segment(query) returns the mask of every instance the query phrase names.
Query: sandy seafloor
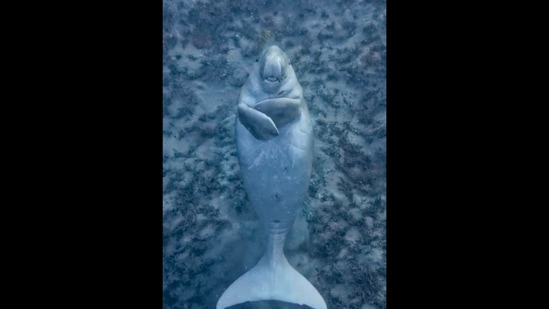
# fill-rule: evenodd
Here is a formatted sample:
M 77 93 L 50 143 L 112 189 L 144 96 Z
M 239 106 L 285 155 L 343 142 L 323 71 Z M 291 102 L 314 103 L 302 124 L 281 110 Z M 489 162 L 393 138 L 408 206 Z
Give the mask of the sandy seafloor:
M 190 308 L 214 308 L 219 297 L 231 283 L 259 260 L 266 242 L 260 223 L 246 197 L 239 171 L 234 132 L 236 107 L 240 90 L 252 65 L 266 45 L 276 44 L 288 54 L 301 85 L 313 120 L 315 139 L 314 165 L 307 200 L 288 237 L 285 252 L 291 264 L 313 284 L 324 298 L 329 308 L 386 308 L 386 302 L 386 82 L 385 1 L 319 1 L 255 0 L 221 1 L 164 0 L 163 59 L 163 213 L 163 309 Z M 230 308 L 304 308 L 279 302 L 268 301 L 238 305 Z

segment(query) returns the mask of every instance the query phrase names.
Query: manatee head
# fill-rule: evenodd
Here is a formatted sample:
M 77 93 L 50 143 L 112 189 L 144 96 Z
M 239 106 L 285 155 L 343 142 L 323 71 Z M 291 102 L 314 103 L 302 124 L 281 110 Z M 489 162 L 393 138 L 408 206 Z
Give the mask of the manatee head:
M 286 54 L 277 46 L 274 45 L 264 50 L 259 59 L 259 76 L 261 80 L 261 84 L 263 89 L 268 92 L 273 92 L 279 89 L 287 76 L 290 62 Z

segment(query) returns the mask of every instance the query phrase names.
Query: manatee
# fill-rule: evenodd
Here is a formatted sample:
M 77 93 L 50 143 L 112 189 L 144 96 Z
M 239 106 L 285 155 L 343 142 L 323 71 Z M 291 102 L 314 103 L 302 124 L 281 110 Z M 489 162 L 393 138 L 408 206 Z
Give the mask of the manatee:
M 275 300 L 307 306 L 317 309 L 327 309 L 325 301 L 313 285 L 302 275 L 291 266 L 284 254 L 284 244 L 286 236 L 291 228 L 296 215 L 302 208 L 307 194 L 312 167 L 313 153 L 313 138 L 312 125 L 307 105 L 303 98 L 302 88 L 297 79 L 288 57 L 279 47 L 273 45 L 265 49 L 253 67 L 248 79 L 241 89 L 237 110 L 236 129 L 236 138 L 241 175 L 248 198 L 256 211 L 268 237 L 267 247 L 262 257 L 254 267 L 242 275 L 227 288 L 218 300 L 216 308 L 220 309 L 246 302 L 269 300 Z

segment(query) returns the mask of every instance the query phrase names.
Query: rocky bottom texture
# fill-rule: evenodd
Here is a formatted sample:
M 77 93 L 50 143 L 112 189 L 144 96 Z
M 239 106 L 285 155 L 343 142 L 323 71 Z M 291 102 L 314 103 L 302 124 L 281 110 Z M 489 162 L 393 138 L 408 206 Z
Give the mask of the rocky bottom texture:
M 386 198 L 386 109 L 385 80 L 386 76 L 385 1 L 260 1 L 254 0 L 218 1 L 164 0 L 163 135 L 163 208 L 164 214 L 163 263 L 163 309 L 194 308 L 214 308 L 218 298 L 231 283 L 259 260 L 265 247 L 266 239 L 258 219 L 247 199 L 239 172 L 234 130 L 236 106 L 240 90 L 262 49 L 271 44 L 277 44 L 288 54 L 301 85 L 313 120 L 315 139 L 315 154 L 308 198 L 288 237 L 285 252 L 290 263 L 313 284 L 324 298 L 329 308 L 386 308 Z M 303 308 L 274 301 L 239 304 L 231 308 Z

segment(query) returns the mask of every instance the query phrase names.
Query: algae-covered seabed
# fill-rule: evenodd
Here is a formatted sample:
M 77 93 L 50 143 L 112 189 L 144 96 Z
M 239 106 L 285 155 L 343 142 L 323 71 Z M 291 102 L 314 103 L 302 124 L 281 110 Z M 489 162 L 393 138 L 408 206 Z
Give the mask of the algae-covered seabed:
M 385 1 L 286 1 L 259 1 L 255 0 L 219 1 L 164 0 L 163 59 L 163 189 L 164 229 L 163 308 L 214 308 L 218 298 L 233 281 L 256 263 L 262 254 L 266 239 L 252 207 L 247 200 L 239 173 L 234 132 L 235 114 L 240 88 L 247 78 L 248 71 L 263 49 L 270 44 L 277 44 L 288 54 L 301 85 L 313 120 L 315 139 L 315 157 L 308 198 L 288 238 L 285 250 L 289 262 L 316 287 L 330 308 L 386 308 L 386 302 L 386 202 L 386 81 Z M 237 305 L 233 308 L 298 308 L 276 302 Z

